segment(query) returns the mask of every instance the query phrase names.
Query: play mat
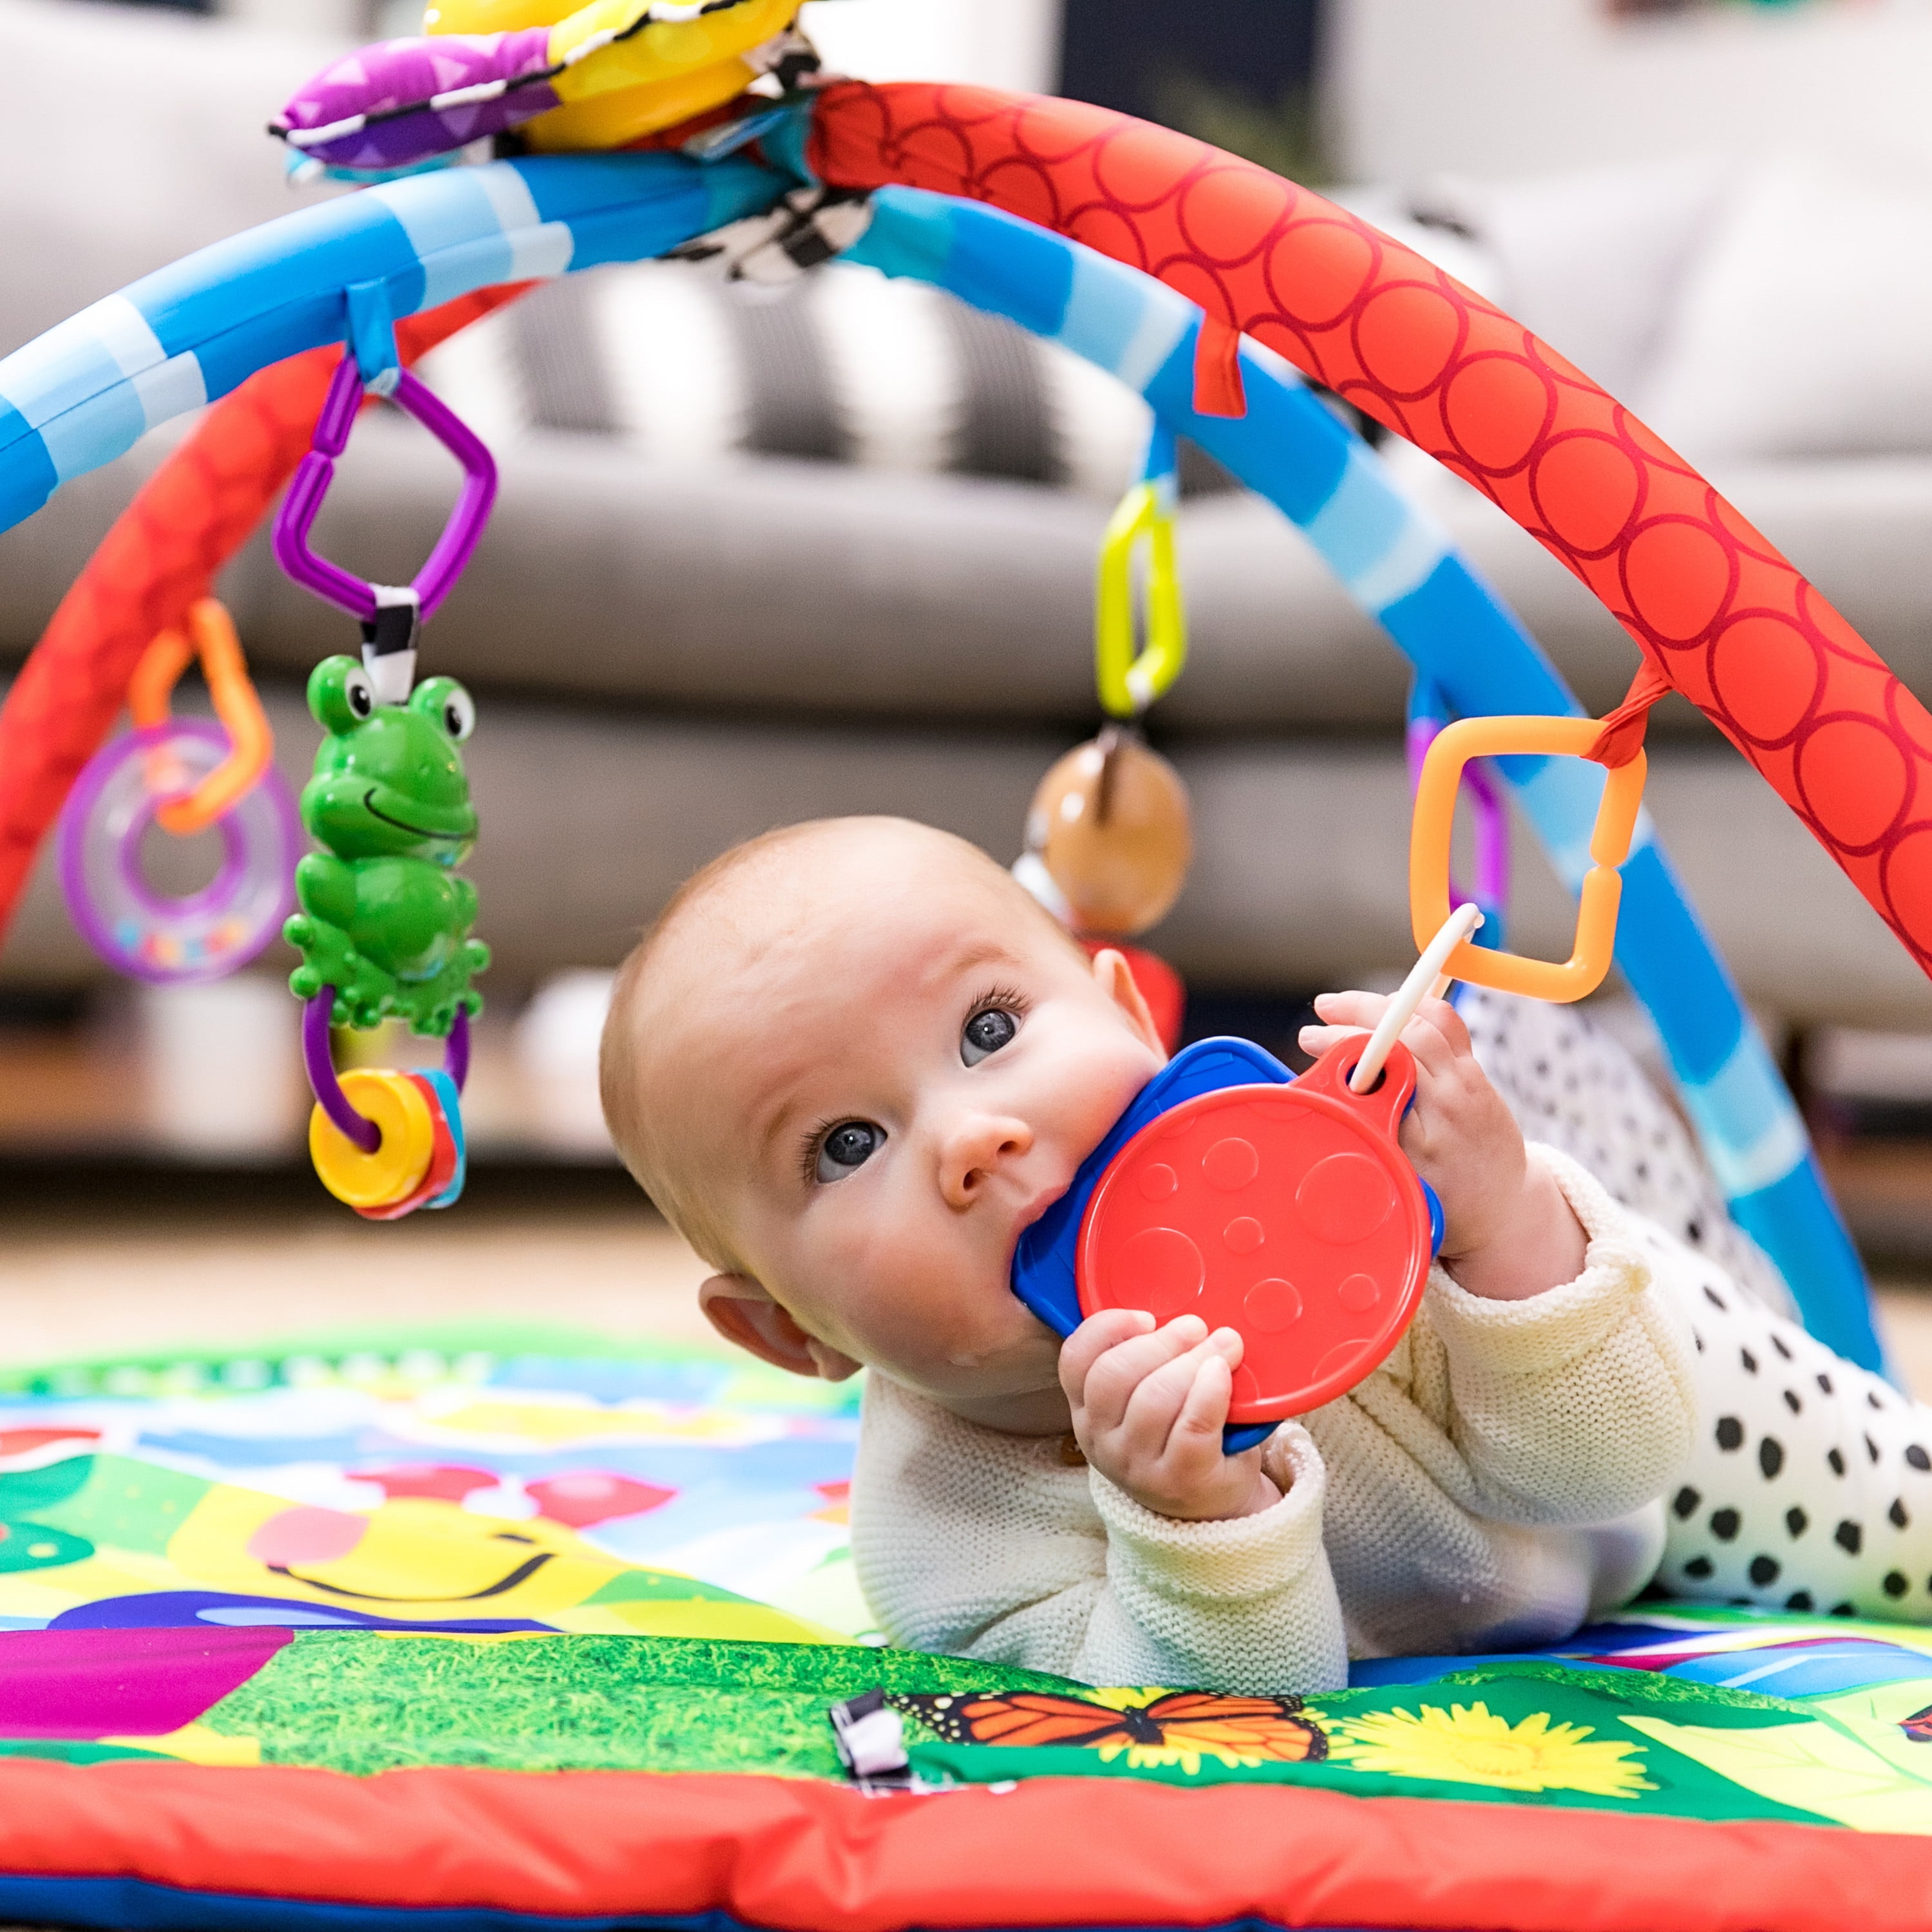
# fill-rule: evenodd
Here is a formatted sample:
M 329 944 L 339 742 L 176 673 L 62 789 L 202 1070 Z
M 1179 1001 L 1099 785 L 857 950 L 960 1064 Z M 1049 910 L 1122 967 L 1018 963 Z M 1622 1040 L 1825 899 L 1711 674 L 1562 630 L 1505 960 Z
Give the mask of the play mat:
M 1137 1856 L 1115 1834 L 1155 1830 L 1168 1840 L 1158 1872 L 1140 1871 L 1179 1923 L 1223 1923 L 1244 1904 L 1286 1924 L 1742 1925 L 1767 1874 L 1780 1873 L 1778 1924 L 1923 1924 L 1905 1874 L 1931 1868 L 1932 1754 L 1932 1631 L 1645 1602 L 1545 1654 L 1369 1663 L 1348 1690 L 1296 1701 L 1185 1695 L 1184 1687 L 1090 1688 L 1002 1666 L 878 1648 L 852 1578 L 844 1518 L 857 1398 L 696 1347 L 614 1345 L 564 1331 L 482 1330 L 318 1340 L 283 1352 L 75 1365 L 5 1378 L 0 1416 L 0 1914 L 97 1924 L 696 1924 L 679 1902 L 755 1924 L 828 1924 L 848 1862 L 871 1862 L 867 1924 L 1082 1924 L 1050 1909 L 1055 1886 L 1123 1884 Z M 902 1718 L 915 1788 L 868 1798 L 852 1792 L 834 1747 L 830 1708 L 878 1690 Z M 1406 1865 L 1400 1919 L 1368 1911 L 1398 1850 Z M 1832 1888 L 1808 1919 L 1785 1888 L 1804 1872 Z M 966 1870 L 997 1828 L 1003 1869 Z M 1681 1888 L 1710 1880 L 1721 1858 L 1725 1900 Z M 1452 1916 L 1519 1894 L 1502 1918 Z M 369 1826 L 346 1865 L 329 1850 Z M 1220 1786 L 1210 1816 L 1188 1794 Z

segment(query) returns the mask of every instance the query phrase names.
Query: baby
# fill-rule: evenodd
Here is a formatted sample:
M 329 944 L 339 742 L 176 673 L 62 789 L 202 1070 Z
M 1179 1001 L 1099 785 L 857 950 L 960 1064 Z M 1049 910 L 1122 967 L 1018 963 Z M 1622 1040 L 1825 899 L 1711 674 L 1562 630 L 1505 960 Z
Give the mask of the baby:
M 1120 1310 L 1091 1317 L 1063 1345 L 1010 1292 L 1014 1249 L 1165 1058 L 1122 956 L 1087 954 L 1000 867 L 962 840 L 899 820 L 856 818 L 794 826 L 736 848 L 689 880 L 620 972 L 602 1048 L 606 1117 L 632 1172 L 716 1272 L 699 1292 L 720 1334 L 779 1367 L 836 1381 L 869 1367 L 853 1500 L 860 1579 L 890 1640 L 1109 1683 L 1281 1693 L 1342 1684 L 1350 1656 L 1506 1649 L 1560 1638 L 1657 1578 L 1676 1592 L 1932 1618 L 1932 1480 L 1921 1412 L 1754 1304 L 1718 1271 L 1614 1202 L 1575 1161 L 1525 1142 L 1447 1003 L 1430 1002 L 1403 1034 L 1418 1071 L 1402 1144 L 1442 1201 L 1446 1233 L 1420 1314 L 1387 1363 L 1353 1390 L 1239 1456 L 1221 1452 L 1239 1336 Z M 1315 1053 L 1376 1019 L 1378 997 L 1328 995 L 1302 1043 Z

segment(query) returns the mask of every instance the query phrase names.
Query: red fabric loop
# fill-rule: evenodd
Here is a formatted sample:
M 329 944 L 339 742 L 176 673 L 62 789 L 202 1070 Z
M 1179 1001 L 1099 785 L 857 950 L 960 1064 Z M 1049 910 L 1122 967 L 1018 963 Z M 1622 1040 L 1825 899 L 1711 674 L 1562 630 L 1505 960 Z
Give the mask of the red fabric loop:
M 1246 404 L 1239 358 L 1240 332 L 1216 317 L 1204 315 L 1196 346 L 1193 406 L 1198 415 L 1238 418 L 1246 414 Z
M 1650 709 L 1673 688 L 1666 676 L 1647 659 L 1635 675 L 1624 700 L 1602 720 L 1602 730 L 1586 756 L 1612 770 L 1629 764 L 1642 750 Z

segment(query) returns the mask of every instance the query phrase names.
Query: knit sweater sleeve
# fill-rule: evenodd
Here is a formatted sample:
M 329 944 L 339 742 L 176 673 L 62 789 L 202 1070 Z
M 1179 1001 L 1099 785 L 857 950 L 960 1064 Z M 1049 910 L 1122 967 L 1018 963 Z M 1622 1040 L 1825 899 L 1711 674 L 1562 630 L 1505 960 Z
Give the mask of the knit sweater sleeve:
M 1584 1270 L 1574 1280 L 1524 1301 L 1497 1302 L 1469 1295 L 1438 1267 L 1403 1352 L 1347 1397 L 1384 1432 L 1395 1448 L 1470 1514 L 1502 1522 L 1547 1526 L 1600 1522 L 1641 1508 L 1660 1494 L 1692 1445 L 1696 1412 L 1688 1328 L 1669 1274 L 1678 1252 L 1643 1239 L 1643 1226 L 1569 1156 L 1538 1145 L 1530 1152 L 1555 1178 L 1588 1236 Z
M 1061 1439 L 1010 1437 L 963 1421 L 874 1372 L 868 1380 L 854 1490 L 854 1552 L 860 1582 L 887 1638 L 898 1646 L 976 1657 L 1106 1684 L 1154 1684 L 1275 1694 L 1334 1688 L 1346 1682 L 1346 1652 L 1341 1612 L 1322 1544 L 1323 1465 L 1306 1432 L 1289 1424 L 1270 1443 L 1268 1468 L 1286 1492 L 1270 1510 L 1232 1522 L 1186 1523 L 1154 1516 L 1097 1473 L 1064 1456 Z

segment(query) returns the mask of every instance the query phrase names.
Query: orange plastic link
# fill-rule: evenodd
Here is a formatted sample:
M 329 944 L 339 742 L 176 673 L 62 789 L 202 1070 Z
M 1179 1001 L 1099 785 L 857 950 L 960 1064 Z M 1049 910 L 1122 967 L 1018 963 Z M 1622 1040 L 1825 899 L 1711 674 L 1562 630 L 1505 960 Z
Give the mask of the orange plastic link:
M 230 754 L 187 795 L 160 806 L 155 815 L 165 830 L 177 836 L 191 836 L 220 818 L 253 788 L 273 756 L 274 735 L 247 670 L 239 639 L 230 614 L 219 600 L 209 596 L 195 602 L 186 614 L 189 634 L 170 628 L 156 636 L 138 664 L 128 689 L 129 708 L 136 728 L 145 728 L 167 722 L 172 690 L 190 662 L 198 656 L 216 713 L 231 740 Z
M 1454 978 L 1560 1004 L 1580 1000 L 1600 986 L 1611 967 L 1622 883 L 1617 868 L 1627 858 L 1640 808 L 1647 765 L 1640 751 L 1628 762 L 1610 770 L 1589 848 L 1593 865 L 1583 882 L 1571 958 L 1561 964 L 1480 948 L 1466 940 L 1450 953 L 1443 970 Z M 1427 946 L 1450 916 L 1449 866 L 1454 811 L 1463 767 L 1472 758 L 1514 754 L 1588 757 L 1604 729 L 1600 720 L 1528 716 L 1463 718 L 1444 728 L 1430 746 L 1415 794 L 1410 857 L 1412 925 L 1418 949 Z

